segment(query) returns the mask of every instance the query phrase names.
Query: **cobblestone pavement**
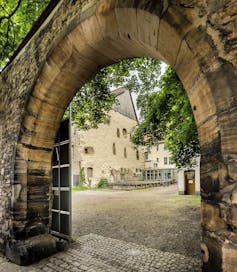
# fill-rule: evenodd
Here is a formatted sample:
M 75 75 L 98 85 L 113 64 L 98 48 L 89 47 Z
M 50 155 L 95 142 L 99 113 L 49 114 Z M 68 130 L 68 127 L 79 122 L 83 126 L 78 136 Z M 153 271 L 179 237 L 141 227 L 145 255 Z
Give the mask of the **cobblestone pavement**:
M 200 199 L 196 196 L 179 196 L 177 192 L 177 184 L 172 186 L 152 188 L 143 190 L 123 191 L 102 190 L 73 192 L 73 234 L 76 236 L 83 236 L 92 233 L 116 239 L 143 245 L 147 247 L 192 257 L 200 258 Z
M 132 243 L 128 243 L 114 239 L 108 238 L 93 234 L 89 234 L 81 237 L 65 252 L 56 254 L 47 259 L 45 259 L 34 265 L 26 267 L 20 267 L 10 263 L 0 257 L 0 272 L 36 272 L 41 271 L 50 272 L 54 271 L 59 272 L 77 272 L 143 272 L 200 272 L 200 260 L 196 258 L 186 257 L 182 255 L 156 250 Z

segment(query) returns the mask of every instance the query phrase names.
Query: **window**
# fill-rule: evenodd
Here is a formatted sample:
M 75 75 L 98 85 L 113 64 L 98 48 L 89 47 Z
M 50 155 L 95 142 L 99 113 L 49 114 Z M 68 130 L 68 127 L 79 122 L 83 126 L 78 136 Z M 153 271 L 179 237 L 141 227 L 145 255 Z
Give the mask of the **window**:
M 159 158 L 156 159 L 157 163 L 159 163 Z
M 154 163 L 154 167 L 157 167 L 158 166 L 157 163 Z
M 154 179 L 157 180 L 158 178 L 158 171 L 156 170 L 155 169 L 154 174 L 155 174 Z
M 113 144 L 113 148 L 112 146 L 113 154 L 114 155 L 116 155 L 116 146 L 114 142 Z
M 168 163 L 168 158 L 166 157 L 164 157 L 164 164 L 167 165 Z
M 87 154 L 94 154 L 94 148 L 89 146 L 84 148 L 84 153 Z
M 148 159 L 148 152 L 145 152 L 144 155 L 146 162 Z
M 120 135 L 120 131 L 118 127 L 117 129 L 117 136 L 119 139 Z
M 147 170 L 147 180 L 150 180 L 150 170 Z
M 157 145 L 157 152 L 159 149 L 159 145 Z
M 154 175 L 153 177 L 154 171 L 152 169 L 150 172 L 150 180 L 154 180 L 153 179 Z
M 93 168 L 87 168 L 87 176 L 88 178 L 92 178 L 93 176 Z
M 122 133 L 125 138 L 127 135 L 127 130 L 124 128 L 123 127 Z
M 139 160 L 139 152 L 140 151 L 136 150 L 136 159 Z
M 124 150 L 124 158 L 127 158 L 127 151 L 125 147 Z
M 166 170 L 168 171 L 164 171 L 164 178 L 167 180 L 171 179 L 171 174 L 170 170 Z

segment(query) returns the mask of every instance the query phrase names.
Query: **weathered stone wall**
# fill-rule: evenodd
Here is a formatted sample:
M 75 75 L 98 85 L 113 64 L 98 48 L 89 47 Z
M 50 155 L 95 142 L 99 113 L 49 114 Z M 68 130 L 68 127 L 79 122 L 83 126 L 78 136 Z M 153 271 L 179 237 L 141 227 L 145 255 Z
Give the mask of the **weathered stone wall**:
M 145 0 L 131 1 L 122 0 L 78 1 L 63 0 L 59 3 L 35 34 L 1 74 L 0 81 L 0 119 L 2 127 L 2 147 L 0 151 L 0 199 L 1 203 L 0 216 L 0 242 L 3 249 L 5 244 L 10 248 L 17 248 L 13 238 L 20 239 L 48 232 L 50 227 L 50 214 L 51 154 L 55 135 L 63 113 L 76 90 L 101 67 L 123 58 L 147 56 L 164 60 L 175 68 L 189 96 L 198 128 L 202 154 L 201 163 L 201 184 L 203 219 L 202 218 L 203 233 L 204 271 L 236 271 L 236 227 L 237 133 L 237 94 L 236 90 L 237 82 L 237 46 L 237 6 L 234 0 L 218 1 L 189 0 L 166 1 Z
M 96 187 L 101 177 L 105 177 L 111 182 L 121 182 L 121 174 L 124 174 L 125 181 L 140 180 L 142 176 L 142 171 L 136 171 L 136 169 L 144 169 L 144 158 L 140 148 L 139 149 L 139 161 L 136 156 L 137 148 L 131 143 L 130 134 L 135 125 L 136 127 L 137 121 L 131 119 L 118 112 L 112 110 L 110 113 L 110 120 L 109 124 L 102 124 L 96 129 L 91 129 L 87 131 L 81 131 L 74 126 L 72 136 L 72 159 L 74 166 L 72 170 L 73 174 L 79 175 L 80 172 L 79 163 L 81 168 L 84 168 L 85 178 L 88 183 L 87 168 L 93 168 L 93 177 L 90 178 L 92 187 Z M 93 147 L 93 154 L 86 154 L 83 149 L 87 147 Z M 125 127 L 127 134 L 123 135 L 122 131 Z M 115 144 L 115 154 L 113 154 L 113 144 Z M 120 132 L 120 137 L 117 136 L 117 128 Z M 126 148 L 126 159 L 124 156 L 124 148 Z

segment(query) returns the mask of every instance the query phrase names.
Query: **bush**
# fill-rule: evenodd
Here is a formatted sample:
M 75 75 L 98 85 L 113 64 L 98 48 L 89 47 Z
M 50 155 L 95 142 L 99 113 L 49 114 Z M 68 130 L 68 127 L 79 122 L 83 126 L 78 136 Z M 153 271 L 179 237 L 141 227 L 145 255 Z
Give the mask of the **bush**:
M 97 188 L 108 188 L 108 182 L 107 178 L 101 178 L 97 186 Z
M 82 168 L 80 169 L 79 178 L 79 185 L 83 186 L 85 183 L 85 177 L 84 168 Z

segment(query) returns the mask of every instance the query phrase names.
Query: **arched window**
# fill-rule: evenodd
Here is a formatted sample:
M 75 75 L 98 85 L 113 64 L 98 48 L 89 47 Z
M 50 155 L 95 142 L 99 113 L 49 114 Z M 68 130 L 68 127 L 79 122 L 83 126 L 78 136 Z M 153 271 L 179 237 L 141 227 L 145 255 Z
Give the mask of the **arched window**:
M 114 155 L 116 155 L 116 146 L 114 142 L 113 144 L 113 148 L 112 146 L 113 154 Z
M 127 158 L 127 151 L 125 146 L 124 151 L 124 158 Z
M 118 127 L 117 129 L 117 136 L 119 139 L 120 135 L 120 131 Z
M 127 135 L 127 130 L 124 128 L 123 127 L 122 133 L 125 138 Z

